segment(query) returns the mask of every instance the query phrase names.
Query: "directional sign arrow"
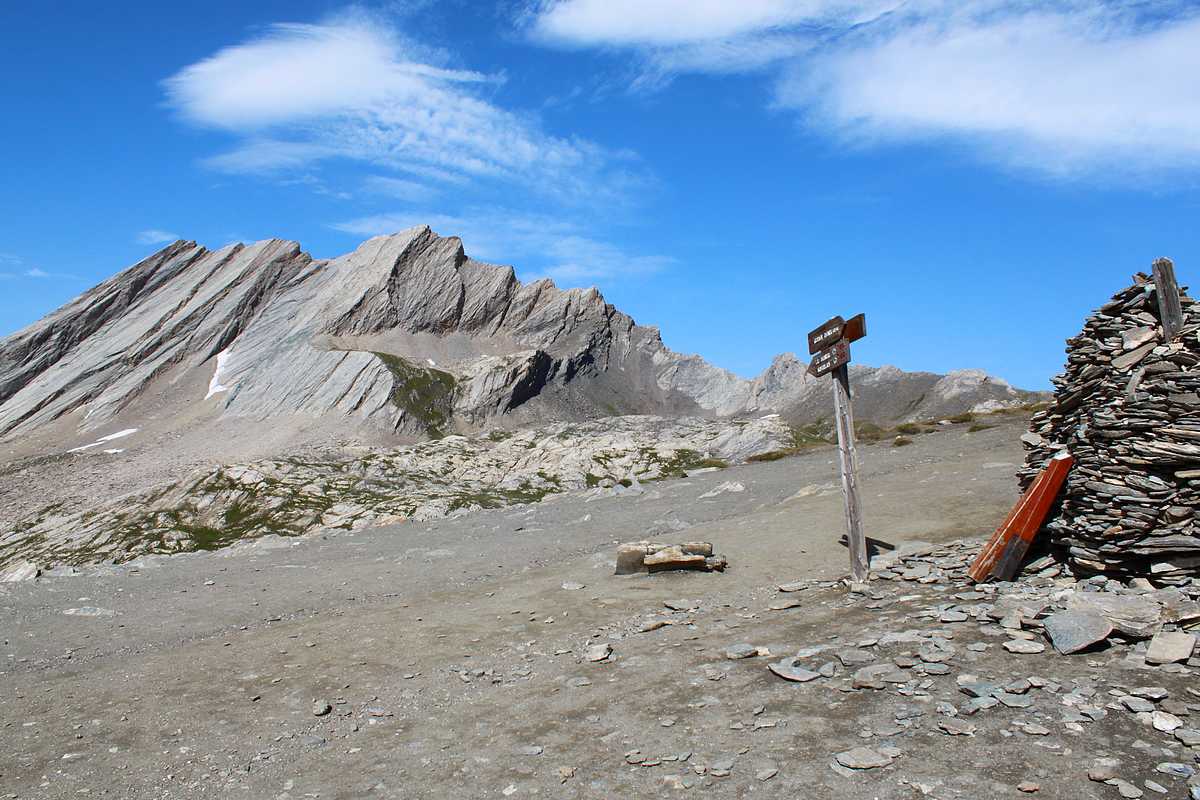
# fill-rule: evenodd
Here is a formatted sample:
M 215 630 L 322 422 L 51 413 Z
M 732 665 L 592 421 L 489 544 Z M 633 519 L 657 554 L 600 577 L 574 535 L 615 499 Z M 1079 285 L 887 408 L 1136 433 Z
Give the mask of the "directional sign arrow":
M 837 368 L 850 362 L 850 350 L 848 341 L 842 340 L 818 353 L 811 362 L 808 368 L 808 373 L 816 378 L 825 375 Z
M 865 315 L 860 313 L 847 321 L 840 316 L 835 316 L 808 334 L 809 354 L 816 354 L 842 340 L 849 342 L 857 341 L 866 335 L 866 328 Z
M 814 354 L 818 353 L 842 338 L 843 329 L 846 321 L 840 316 L 835 316 L 808 334 L 809 353 Z

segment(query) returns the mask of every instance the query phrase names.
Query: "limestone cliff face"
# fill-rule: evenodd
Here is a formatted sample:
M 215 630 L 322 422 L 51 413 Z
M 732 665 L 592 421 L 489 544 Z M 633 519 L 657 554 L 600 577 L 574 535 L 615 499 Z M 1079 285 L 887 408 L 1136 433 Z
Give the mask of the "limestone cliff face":
M 271 240 L 210 251 L 192 242 L 177 242 L 105 282 L 30 327 L 0 341 L 0 436 L 8 437 L 64 420 L 83 431 L 112 422 L 153 385 L 208 386 L 195 400 L 212 404 L 215 414 L 267 419 L 291 415 L 352 420 L 415 436 L 548 419 L 573 419 L 633 413 L 733 416 L 779 412 L 802 421 L 828 417 L 828 382 L 807 378 L 804 364 L 791 355 L 780 356 L 763 375 L 749 382 L 693 356 L 679 355 L 664 346 L 656 328 L 638 326 L 593 289 L 559 289 L 546 279 L 522 285 L 511 268 L 470 260 L 459 240 L 419 227 L 367 241 L 352 253 L 329 261 L 313 260 L 294 242 Z M 862 418 L 902 419 L 963 411 L 982 404 L 1014 404 L 1026 398 L 1000 381 L 972 373 L 945 377 L 886 369 L 857 369 Z

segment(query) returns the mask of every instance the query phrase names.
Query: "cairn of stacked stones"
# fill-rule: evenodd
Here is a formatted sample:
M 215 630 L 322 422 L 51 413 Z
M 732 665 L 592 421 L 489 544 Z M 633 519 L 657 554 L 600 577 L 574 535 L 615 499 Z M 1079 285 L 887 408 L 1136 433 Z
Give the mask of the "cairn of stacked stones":
M 1054 380 L 1056 391 L 1051 407 L 1034 415 L 1030 432 L 1023 437 L 1027 451 L 1026 465 L 1017 475 L 1025 489 L 1054 453 L 1066 448 L 1076 459 L 1060 503 L 1050 514 L 1043 535 L 1048 535 L 1054 551 L 1079 575 L 1103 574 L 1119 579 L 1143 577 L 1158 585 L 1183 583 L 1200 573 L 1200 535 L 1195 514 L 1200 498 L 1200 316 L 1192 299 L 1180 294 L 1183 328 L 1169 341 L 1165 341 L 1155 284 L 1149 276 L 1137 274 L 1133 285 L 1117 294 L 1087 320 L 1082 333 L 1068 341 L 1066 370 Z

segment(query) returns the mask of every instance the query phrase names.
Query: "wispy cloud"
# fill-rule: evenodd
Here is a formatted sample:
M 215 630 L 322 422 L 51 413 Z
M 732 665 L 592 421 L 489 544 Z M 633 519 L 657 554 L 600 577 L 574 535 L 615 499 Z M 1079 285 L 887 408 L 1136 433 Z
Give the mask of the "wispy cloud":
M 17 255 L 6 253 L 0 253 L 0 276 L 0 280 L 11 280 L 23 278 L 36 280 L 53 279 L 79 280 L 78 276 L 72 274 L 47 271 L 39 267 L 27 267 L 24 259 Z
M 430 199 L 438 193 L 437 189 L 413 180 L 375 175 L 367 177 L 364 182 L 364 187 L 368 192 L 393 198 L 413 202 L 422 202 Z
M 532 19 L 532 33 L 543 40 L 574 46 L 636 46 L 667 47 L 734 40 L 741 37 L 805 25 L 809 26 L 828 23 L 851 24 L 874 18 L 899 6 L 899 2 L 859 0 L 707 0 L 553 0 L 542 4 Z
M 611 243 L 592 238 L 579 226 L 550 216 L 491 208 L 471 210 L 461 215 L 412 212 L 368 216 L 335 224 L 335 229 L 361 236 L 384 235 L 425 223 L 441 234 L 461 237 L 468 255 L 484 260 L 502 263 L 516 263 L 525 280 L 547 276 L 564 285 L 576 285 L 643 277 L 669 268 L 676 263 L 672 257 L 657 255 L 634 255 Z
M 359 10 L 347 12 L 318 24 L 278 24 L 257 38 L 225 48 L 185 68 L 164 82 L 169 102 L 190 124 L 227 131 L 239 138 L 233 149 L 206 159 L 209 167 L 226 172 L 268 174 L 301 169 L 328 159 L 347 159 L 449 182 L 498 182 L 565 199 L 591 198 L 604 203 L 606 194 L 620 194 L 634 172 L 628 157 L 581 138 L 554 136 L 544 131 L 535 116 L 503 109 L 491 99 L 504 77 L 448 67 L 444 57 L 404 37 L 389 20 Z
M 26 278 L 43 279 L 79 280 L 78 276 L 69 273 L 51 272 L 35 267 L 23 271 L 21 275 Z
M 151 246 L 176 241 L 182 238 L 175 233 L 159 229 L 146 229 L 137 233 L 135 240 L 139 245 Z
M 657 90 L 679 73 L 722 73 L 770 70 L 776 108 L 797 112 L 806 125 L 854 145 L 912 141 L 947 141 L 965 144 L 987 159 L 1061 177 L 1165 174 L 1171 169 L 1200 167 L 1200 80 L 1200 10 L 1194 4 L 1169 0 L 1151 4 L 1109 0 L 1058 0 L 1037 4 L 1007 0 L 932 0 L 840 2 L 836 0 L 660 0 L 549 0 L 536 6 L 526 23 L 532 39 L 558 47 L 620 49 L 635 52 L 642 66 L 629 83 L 633 90 Z
M 844 44 L 812 63 L 792 66 L 779 87 L 779 103 L 805 111 L 812 122 L 849 137 L 869 140 L 930 139 L 950 136 L 975 143 L 988 157 L 1060 175 L 1087 173 L 1097 168 L 1142 171 L 1200 164 L 1200 82 L 1180 77 L 1200 75 L 1200 19 L 1178 20 L 1146 27 L 1111 17 L 1060 13 L 1031 13 L 1010 17 L 927 22 Z

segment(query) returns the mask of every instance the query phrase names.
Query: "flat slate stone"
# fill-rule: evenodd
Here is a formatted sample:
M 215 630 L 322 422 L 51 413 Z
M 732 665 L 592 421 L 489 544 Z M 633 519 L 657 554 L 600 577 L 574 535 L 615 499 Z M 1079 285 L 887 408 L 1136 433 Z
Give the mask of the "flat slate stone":
M 1156 709 L 1151 715 L 1151 723 L 1156 730 L 1167 733 L 1170 733 L 1184 726 L 1182 722 L 1177 716 Z
M 1078 652 L 1106 639 L 1113 631 L 1113 625 L 1103 616 L 1085 611 L 1067 611 L 1049 615 L 1043 622 L 1047 634 L 1056 650 L 1064 655 Z
M 1190 658 L 1195 647 L 1195 636 L 1185 632 L 1159 632 L 1152 637 L 1145 658 L 1146 662 L 1152 664 L 1166 664 L 1184 661 Z
M 850 769 L 870 769 L 886 767 L 893 762 L 893 758 L 870 748 L 864 747 L 857 747 L 850 750 L 838 753 L 835 757 L 839 764 Z
M 1044 652 L 1045 648 L 1044 643 L 1021 639 L 1013 639 L 1003 643 L 1003 647 L 1009 652 L 1017 654 L 1035 654 Z
M 1157 338 L 1157 327 L 1143 326 L 1124 331 L 1122 334 L 1122 343 L 1123 349 L 1127 351 L 1136 349 Z
M 778 662 L 772 663 L 768 667 L 771 672 L 784 679 L 793 682 L 808 682 L 821 677 L 820 673 L 812 671 L 799 665 L 796 658 L 785 658 Z
M 859 669 L 852 675 L 852 687 L 856 689 L 885 689 L 885 679 L 897 670 L 893 664 L 874 664 Z
M 1125 696 L 1119 700 L 1130 712 L 1137 713 L 1152 713 L 1155 708 L 1154 704 L 1145 699 L 1131 696 Z
M 1146 638 L 1151 636 L 1161 628 L 1162 620 L 1161 606 L 1156 602 L 1141 596 L 1115 594 L 1107 592 L 1086 592 L 1073 595 L 1067 600 L 1068 610 L 1087 612 L 1105 617 L 1115 629 L 1129 636 L 1137 638 Z
M 1188 747 L 1195 747 L 1200 746 L 1200 730 L 1188 728 L 1178 728 L 1173 732 L 1176 739 Z
M 978 728 L 975 725 L 956 718 L 949 718 L 938 722 L 938 728 L 948 735 L 957 736 L 973 736 Z
M 745 643 L 739 643 L 726 648 L 724 652 L 725 658 L 732 660 L 738 660 L 753 657 L 758 655 L 758 647 Z
M 1120 371 L 1124 371 L 1129 369 L 1139 363 L 1156 346 L 1156 342 L 1149 342 L 1125 354 L 1112 359 L 1111 363 L 1113 368 Z

